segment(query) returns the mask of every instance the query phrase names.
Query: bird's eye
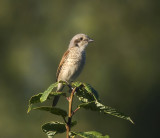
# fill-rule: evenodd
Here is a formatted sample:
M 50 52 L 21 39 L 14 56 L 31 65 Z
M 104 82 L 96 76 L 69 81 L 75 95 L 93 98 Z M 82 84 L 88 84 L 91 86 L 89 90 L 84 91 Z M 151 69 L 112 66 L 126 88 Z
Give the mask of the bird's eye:
M 83 40 L 83 37 L 81 37 L 80 40 Z

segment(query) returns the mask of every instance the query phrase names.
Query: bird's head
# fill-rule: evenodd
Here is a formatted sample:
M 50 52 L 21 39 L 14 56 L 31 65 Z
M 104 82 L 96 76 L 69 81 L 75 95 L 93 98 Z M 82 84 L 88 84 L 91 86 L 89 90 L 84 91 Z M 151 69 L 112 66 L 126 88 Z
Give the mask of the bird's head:
M 74 36 L 71 40 L 69 46 L 69 48 L 74 47 L 79 47 L 81 49 L 85 49 L 87 46 L 89 42 L 93 42 L 93 39 L 89 38 L 87 35 L 83 34 L 78 34 Z

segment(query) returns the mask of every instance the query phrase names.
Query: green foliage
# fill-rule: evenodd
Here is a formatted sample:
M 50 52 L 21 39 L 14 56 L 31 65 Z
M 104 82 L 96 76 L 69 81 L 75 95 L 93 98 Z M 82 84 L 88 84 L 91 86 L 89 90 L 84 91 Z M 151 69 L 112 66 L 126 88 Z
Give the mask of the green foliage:
M 65 124 L 66 123 L 56 122 L 51 122 L 44 124 L 42 127 L 43 133 L 44 131 L 47 135 L 52 136 L 59 133 L 64 133 L 66 131 Z
M 78 107 L 92 110 L 92 111 L 96 111 L 101 112 L 112 115 L 117 117 L 122 118 L 131 122 L 132 124 L 133 122 L 130 117 L 127 116 L 122 113 L 119 112 L 115 109 L 108 106 L 106 106 L 96 101 L 92 101 L 92 102 L 85 103 L 78 105 Z
M 72 130 L 70 135 L 73 136 L 79 136 L 83 138 L 109 138 L 109 136 L 108 135 L 104 136 L 102 136 L 102 134 L 98 132 L 94 131 L 84 132 L 74 132 Z
M 29 101 L 28 109 L 27 113 L 29 113 L 31 111 L 32 107 L 33 104 L 41 102 L 40 101 L 40 97 L 41 97 L 43 93 L 39 93 L 39 94 L 32 96 L 30 100 Z
M 53 89 L 53 88 L 57 87 L 58 83 L 58 82 L 55 83 L 50 85 L 48 89 L 45 91 L 44 92 L 41 97 L 40 100 L 42 102 L 44 102 L 47 98 Z
M 60 133 L 64 133 L 66 130 L 66 124 L 64 123 L 59 122 L 55 121 L 57 122 L 50 122 L 43 125 L 42 128 L 43 132 L 47 134 L 47 136 L 53 137 L 54 135 Z M 75 126 L 77 123 L 76 121 L 75 121 L 71 123 L 71 127 Z
M 40 100 L 40 99 L 44 94 L 43 93 L 39 93 L 39 94 L 32 96 L 30 100 L 29 101 L 28 109 L 27 113 L 29 113 L 31 111 L 33 103 L 34 104 L 42 102 Z M 47 98 L 46 100 L 51 98 L 50 97 L 54 96 L 61 95 L 65 96 L 67 94 L 63 92 L 50 92 L 49 95 L 47 94 L 48 97 Z M 45 94 L 45 96 L 46 96 L 46 95 Z
M 99 97 L 97 91 L 92 87 L 88 84 L 79 82 L 75 82 L 73 83 L 72 84 L 73 87 L 77 87 L 76 94 L 76 95 L 81 102 L 85 102 L 86 103 L 87 102 L 100 100 L 97 98 Z
M 34 110 L 38 110 L 47 111 L 53 114 L 58 115 L 64 117 L 68 116 L 67 115 L 67 112 L 65 110 L 58 108 L 54 107 L 40 106 L 42 107 L 33 108 Z
M 49 138 L 52 138 L 55 134 L 67 132 L 66 131 L 71 130 L 66 127 L 70 128 L 78 123 L 76 121 L 72 122 L 72 117 L 76 111 L 81 109 L 82 108 L 89 110 L 95 111 L 107 114 L 113 115 L 113 116 L 127 120 L 133 123 L 133 122 L 130 117 L 127 116 L 122 113 L 119 112 L 115 109 L 108 106 L 103 105 L 100 101 L 99 99 L 98 92 L 90 85 L 85 83 L 79 82 L 72 82 L 71 85 L 66 82 L 61 81 L 60 83 L 63 83 L 63 85 L 67 85 L 71 90 L 72 88 L 72 92 L 68 100 L 71 106 L 70 113 L 60 108 L 55 107 L 43 106 L 32 108 L 32 105 L 37 103 L 41 103 L 47 100 L 47 99 L 51 99 L 51 97 L 59 95 L 60 96 L 65 96 L 66 98 L 66 93 L 62 92 L 52 92 L 52 90 L 58 86 L 58 83 L 57 82 L 49 86 L 49 87 L 44 93 L 40 93 L 31 97 L 31 99 L 29 101 L 29 105 L 28 112 L 30 112 L 33 108 L 33 110 L 37 110 L 46 111 L 51 113 L 62 117 L 64 121 L 64 123 L 58 122 L 52 122 L 44 124 L 42 127 L 43 132 L 45 132 Z M 70 136 L 75 137 L 75 136 L 79 136 L 85 138 L 109 138 L 109 136 L 108 135 L 104 136 L 103 137 L 101 133 L 95 131 L 83 132 L 76 132 L 70 131 Z M 75 109 L 72 113 L 72 101 L 74 94 L 82 103 L 79 105 L 77 105 L 77 109 Z M 68 116 L 68 121 L 66 121 L 66 117 Z

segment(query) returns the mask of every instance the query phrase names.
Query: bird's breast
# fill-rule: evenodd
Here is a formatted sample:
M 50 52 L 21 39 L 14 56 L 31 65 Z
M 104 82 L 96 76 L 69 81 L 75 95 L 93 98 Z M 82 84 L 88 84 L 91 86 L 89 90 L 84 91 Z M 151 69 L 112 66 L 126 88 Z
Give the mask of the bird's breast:
M 74 81 L 79 75 L 81 72 L 84 66 L 86 57 L 85 56 L 85 52 L 81 52 L 77 50 L 72 50 L 71 52 L 70 50 L 68 57 L 62 67 L 61 70 L 58 80 Z
M 68 72 L 70 75 L 70 80 L 74 81 L 72 80 L 74 80 L 78 77 L 82 70 L 85 64 L 85 58 L 86 60 L 85 53 L 86 52 L 81 53 L 79 52 L 75 53 L 77 52 L 73 53 L 72 53 L 70 58 L 68 58 L 69 71 L 68 69 L 69 72 Z
M 86 60 L 85 56 L 85 52 L 73 51 L 72 50 L 71 54 L 70 54 L 67 62 L 72 65 L 77 65 L 78 66 L 85 63 L 85 58 Z

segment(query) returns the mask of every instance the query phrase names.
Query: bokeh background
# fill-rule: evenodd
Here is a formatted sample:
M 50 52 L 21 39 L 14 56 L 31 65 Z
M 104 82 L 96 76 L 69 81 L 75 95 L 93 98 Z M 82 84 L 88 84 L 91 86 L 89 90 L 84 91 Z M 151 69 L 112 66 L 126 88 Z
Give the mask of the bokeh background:
M 71 38 L 78 33 L 85 33 L 95 40 L 94 43 L 90 44 L 87 49 L 87 62 L 82 74 L 77 80 L 91 84 L 99 93 L 100 97 L 104 104 L 118 109 L 131 117 L 135 121 L 135 126 L 127 121 L 107 115 L 100 114 L 95 112 L 82 110 L 75 115 L 74 119 L 78 121 L 78 125 L 73 129 L 76 131 L 88 131 L 95 130 L 108 135 L 112 138 L 156 138 L 160 137 L 159 131 L 160 117 L 160 104 L 159 100 L 160 96 L 160 47 L 160 0 L 78 0 L 56 0 L 52 1 L 36 0 L 1 0 L 0 3 L 0 94 L 0 138 L 46 138 L 45 134 L 41 130 L 41 125 L 47 121 L 56 120 L 63 120 L 59 117 L 55 116 L 45 112 L 33 111 L 29 114 L 26 113 L 29 98 L 33 95 L 44 91 L 51 83 L 55 82 L 55 76 L 57 67 L 62 56 L 68 45 Z M 62 97 L 58 106 L 63 108 L 67 108 L 67 103 L 64 103 Z M 56 137 L 65 137 L 65 133 Z

